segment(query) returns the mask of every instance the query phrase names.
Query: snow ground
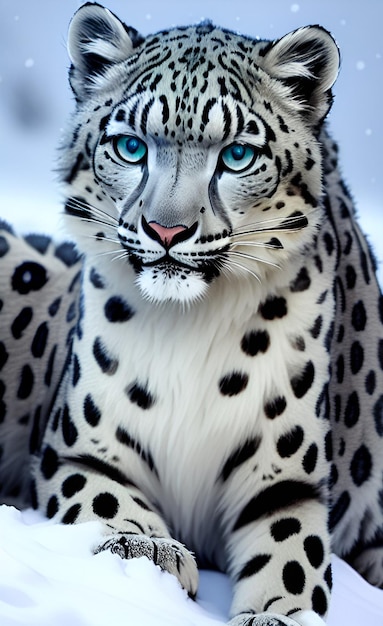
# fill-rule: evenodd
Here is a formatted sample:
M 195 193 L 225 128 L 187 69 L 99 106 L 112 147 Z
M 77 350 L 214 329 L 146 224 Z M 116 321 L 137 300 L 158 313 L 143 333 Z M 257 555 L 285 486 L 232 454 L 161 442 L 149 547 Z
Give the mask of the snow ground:
M 0 626 L 170 626 L 222 626 L 227 618 L 231 595 L 231 588 L 227 577 L 217 572 L 202 571 L 197 603 L 189 599 L 174 577 L 164 573 L 145 558 L 124 562 L 118 556 L 106 552 L 92 556 L 92 546 L 96 545 L 102 536 L 97 522 L 68 526 L 54 524 L 33 511 L 20 512 L 11 507 L 1 506 L 0 512 Z M 343 562 L 334 557 L 334 591 L 327 626 L 383 626 L 383 592 L 371 587 Z
M 124 563 L 108 552 L 93 557 L 92 548 L 100 536 L 97 523 L 69 527 L 57 526 L 31 511 L 23 512 L 4 506 L 0 508 L 0 626 L 177 626 L 212 626 L 226 623 L 232 588 L 227 578 L 216 572 L 201 572 L 201 584 L 197 604 L 188 599 L 175 580 L 144 559 Z M 146 34 L 175 23 L 183 24 L 209 17 L 225 27 L 272 39 L 304 24 L 319 23 L 333 32 L 341 48 L 343 59 L 341 75 L 335 87 L 336 99 L 330 118 L 330 129 L 340 144 L 344 173 L 356 199 L 362 223 L 377 252 L 378 259 L 383 260 L 383 178 L 381 174 L 381 150 L 383 131 L 381 108 L 383 85 L 383 40 L 381 36 L 383 5 L 382 0 L 304 0 L 296 3 L 289 0 L 271 0 L 265 4 L 254 0 L 194 0 L 191 4 L 173 0 L 141 0 L 137 3 L 120 0 L 104 0 L 114 12 Z M 67 59 L 64 42 L 69 19 L 81 2 L 74 0 L 0 0 L 0 214 L 24 232 L 41 230 L 57 234 L 60 199 L 52 171 L 55 149 L 62 125 L 72 105 L 66 79 Z M 383 626 L 383 592 L 371 587 L 343 562 L 334 557 L 334 592 L 327 626 Z M 383 285 L 382 265 L 379 277 Z

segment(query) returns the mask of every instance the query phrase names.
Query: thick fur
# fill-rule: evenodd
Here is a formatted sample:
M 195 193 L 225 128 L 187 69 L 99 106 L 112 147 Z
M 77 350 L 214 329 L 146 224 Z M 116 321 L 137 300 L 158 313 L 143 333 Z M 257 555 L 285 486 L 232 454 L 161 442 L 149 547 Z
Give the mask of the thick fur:
M 332 101 L 331 90 L 339 68 L 339 52 L 330 35 L 320 27 L 306 27 L 275 42 L 257 41 L 206 24 L 172 30 L 144 38 L 98 4 L 86 4 L 74 15 L 69 34 L 70 78 L 78 105 L 61 150 L 61 176 L 67 191 L 66 224 L 83 258 L 66 263 L 57 280 L 55 248 L 40 250 L 4 229 L 1 260 L 7 319 L 2 355 L 13 359 L 12 373 L 3 366 L 2 485 L 3 495 L 27 494 L 29 472 L 6 474 L 11 458 L 16 469 L 25 449 L 16 444 L 22 415 L 34 415 L 31 450 L 33 459 L 32 503 L 48 516 L 69 524 L 96 518 L 104 523 L 105 541 L 96 550 L 111 549 L 127 559 L 144 555 L 177 577 L 192 596 L 197 592 L 197 562 L 226 570 L 235 582 L 231 626 L 316 626 L 326 617 L 331 587 L 330 548 L 347 559 L 372 583 L 383 587 L 383 489 L 382 302 L 368 246 L 356 223 L 353 204 L 338 171 L 336 146 L 328 136 L 324 121 Z M 48 275 L 43 282 L 36 266 L 36 287 L 29 305 L 43 330 L 24 322 L 29 275 L 19 271 L 19 282 L 9 281 L 19 264 L 36 258 Z M 45 314 L 60 297 L 66 304 L 61 318 Z M 55 344 L 60 348 L 56 362 L 40 364 Z M 52 393 L 45 394 L 47 367 L 53 375 Z M 16 318 L 19 338 L 8 332 Z M 32 356 L 20 346 L 34 345 Z

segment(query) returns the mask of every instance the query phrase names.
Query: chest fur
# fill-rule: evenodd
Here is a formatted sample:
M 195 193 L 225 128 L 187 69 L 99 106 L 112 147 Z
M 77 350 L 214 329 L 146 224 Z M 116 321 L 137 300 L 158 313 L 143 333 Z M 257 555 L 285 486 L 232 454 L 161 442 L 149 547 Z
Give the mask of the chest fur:
M 191 529 L 197 513 L 200 521 L 213 520 L 217 513 L 217 479 L 231 454 L 248 440 L 262 439 L 263 473 L 272 472 L 274 444 L 298 419 L 306 423 L 315 412 L 315 404 L 328 374 L 328 357 L 325 344 L 332 313 L 331 276 L 319 274 L 314 263 L 306 262 L 305 268 L 292 268 L 288 286 L 268 285 L 267 291 L 257 284 L 229 285 L 222 280 L 211 286 L 209 297 L 189 310 L 181 311 L 178 305 L 156 307 L 142 300 L 131 282 L 129 291 L 121 287 L 128 281 L 117 271 L 112 278 L 96 277 L 96 268 L 86 265 L 84 269 L 84 308 L 73 350 L 71 366 L 66 383 L 68 404 L 71 414 L 75 415 L 82 435 L 76 444 L 76 452 L 100 455 L 107 461 L 118 465 L 162 509 L 174 528 Z

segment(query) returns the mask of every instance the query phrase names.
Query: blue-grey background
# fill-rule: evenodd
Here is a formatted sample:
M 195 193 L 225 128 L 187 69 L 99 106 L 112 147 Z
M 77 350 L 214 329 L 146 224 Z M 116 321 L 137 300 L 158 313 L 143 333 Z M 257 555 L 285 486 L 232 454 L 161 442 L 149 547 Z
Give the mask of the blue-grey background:
M 363 226 L 377 251 L 379 260 L 383 260 L 383 171 L 382 167 L 383 111 L 383 0 L 193 0 L 108 0 L 106 5 L 122 19 L 145 34 L 174 25 L 181 25 L 209 18 L 220 25 L 253 36 L 274 39 L 298 27 L 309 24 L 320 24 L 332 32 L 341 50 L 342 62 L 341 72 L 335 87 L 335 101 L 329 120 L 331 132 L 340 144 L 342 169 L 346 180 L 355 198 Z M 19 230 L 38 230 L 57 231 L 61 200 L 54 173 L 55 149 L 73 103 L 66 76 L 69 64 L 65 43 L 68 24 L 73 13 L 82 3 L 76 0 L 0 0 L 0 215 L 17 224 Z

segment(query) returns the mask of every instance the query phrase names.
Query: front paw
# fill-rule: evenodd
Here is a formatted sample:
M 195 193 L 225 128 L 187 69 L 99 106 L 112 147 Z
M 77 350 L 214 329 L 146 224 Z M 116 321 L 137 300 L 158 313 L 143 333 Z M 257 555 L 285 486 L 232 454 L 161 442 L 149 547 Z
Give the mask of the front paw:
M 108 539 L 96 549 L 95 553 L 107 550 L 119 555 L 123 559 L 139 558 L 144 556 L 151 560 L 163 570 L 175 575 L 191 597 L 195 597 L 198 585 L 198 571 L 195 560 L 191 553 L 180 543 L 172 539 L 160 538 L 152 538 L 145 535 L 123 534 L 118 534 Z
M 242 613 L 230 620 L 227 626 L 325 626 L 325 622 L 319 617 L 319 615 L 310 610 L 293 612 L 293 617 L 288 617 L 283 615 L 270 613 L 266 612 L 258 614 L 246 613 Z

